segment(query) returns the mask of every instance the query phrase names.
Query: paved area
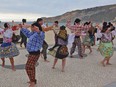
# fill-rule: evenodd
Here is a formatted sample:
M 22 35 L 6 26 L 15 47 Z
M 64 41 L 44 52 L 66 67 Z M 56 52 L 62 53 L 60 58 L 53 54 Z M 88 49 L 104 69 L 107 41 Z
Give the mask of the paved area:
M 116 50 L 114 54 L 114 55 L 111 60 L 111 62 L 113 65 L 105 67 L 102 67 L 100 63 L 100 62 L 103 58 L 100 54 L 96 49 L 97 49 L 97 47 L 93 47 L 93 53 L 91 54 L 87 54 L 90 52 L 86 51 L 87 55 L 84 59 L 74 58 L 67 58 L 67 64 L 65 68 L 66 69 L 64 73 L 61 72 L 61 60 L 59 60 L 58 65 L 57 63 L 56 69 L 52 70 L 54 69 L 51 68 L 53 63 L 54 58 L 50 56 L 48 56 L 48 60 L 50 60 L 50 62 L 49 63 L 45 63 L 41 57 L 39 60 L 39 65 L 37 65 L 37 78 L 38 82 L 37 87 L 116 87 L 116 85 L 114 84 L 115 86 L 108 86 L 106 85 L 113 83 L 111 82 L 116 82 Z M 25 69 L 24 69 L 27 58 L 26 59 L 25 54 L 27 54 L 26 50 L 24 49 L 19 48 L 20 50 L 20 54 L 19 56 L 15 58 L 15 63 L 17 71 L 15 72 L 13 72 L 10 68 L 10 64 L 8 59 L 6 59 L 6 67 L 3 69 L 0 65 L 0 87 L 28 87 L 27 80 L 28 82 L 28 78 L 26 74 Z M 76 58 L 76 55 L 75 56 Z

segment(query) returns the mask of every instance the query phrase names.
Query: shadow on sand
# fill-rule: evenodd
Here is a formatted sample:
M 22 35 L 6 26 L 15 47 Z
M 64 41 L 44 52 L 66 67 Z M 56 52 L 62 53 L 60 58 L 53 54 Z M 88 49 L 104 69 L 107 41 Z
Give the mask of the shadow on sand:
M 73 58 L 79 58 L 77 59 L 81 58 L 77 55 L 73 55 L 72 59 Z M 87 54 L 83 54 L 83 58 L 87 57 Z M 70 59 L 70 56 L 69 57 Z
M 19 65 L 15 65 L 16 70 L 21 70 L 25 69 L 25 64 L 21 64 Z M 10 69 L 11 69 L 11 65 L 5 65 L 5 67 L 3 68 Z M 37 62 L 36 67 L 39 65 L 39 62 Z M 0 66 L 2 67 L 1 63 Z

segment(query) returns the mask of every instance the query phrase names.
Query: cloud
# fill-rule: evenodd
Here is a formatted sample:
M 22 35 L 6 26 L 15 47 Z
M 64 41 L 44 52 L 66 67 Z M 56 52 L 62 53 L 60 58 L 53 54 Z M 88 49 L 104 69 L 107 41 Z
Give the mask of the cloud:
M 28 20 L 26 21 L 34 21 L 38 18 L 43 16 L 48 17 L 50 17 L 48 15 L 40 14 L 30 14 L 32 13 L 28 14 L 24 14 L 26 13 L 20 14 L 22 13 L 18 14 L 11 13 L 3 14 L 5 13 L 0 13 L 0 20 L 5 21 L 12 21 L 13 20 L 18 21 L 22 21 L 20 20 L 24 18 Z
M 12 15 L 11 14 L 16 18 L 17 17 L 21 18 L 20 17 L 16 15 L 21 15 L 21 17 L 25 15 L 23 14 L 29 15 L 28 18 L 32 17 L 32 18 L 37 16 L 38 15 L 42 17 L 45 16 L 54 16 L 62 14 L 68 11 L 70 11 L 80 9 L 88 8 L 98 6 L 112 4 L 116 4 L 116 0 L 106 0 L 108 1 L 104 0 L 51 0 L 53 1 L 47 0 L 22 0 L 24 1 L 20 0 L 0 0 L 0 13 L 2 13 L 0 17 L 1 20 L 1 16 L 3 19 L 2 15 L 5 14 L 7 18 L 6 19 L 10 16 L 8 14 Z M 29 14 L 34 14 L 32 15 Z

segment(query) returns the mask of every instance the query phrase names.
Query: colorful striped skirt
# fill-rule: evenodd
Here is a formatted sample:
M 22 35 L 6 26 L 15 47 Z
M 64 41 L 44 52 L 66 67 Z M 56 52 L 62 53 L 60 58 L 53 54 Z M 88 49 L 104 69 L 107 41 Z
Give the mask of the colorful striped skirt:
M 106 57 L 104 58 L 109 58 L 113 56 L 113 52 L 114 52 L 113 46 L 111 42 L 109 43 L 105 43 L 101 42 L 99 46 L 99 50 L 102 56 Z
M 15 44 L 13 43 L 12 42 L 10 46 L 6 46 L 4 47 L 0 46 L 0 58 L 11 58 L 19 55 L 19 51 Z

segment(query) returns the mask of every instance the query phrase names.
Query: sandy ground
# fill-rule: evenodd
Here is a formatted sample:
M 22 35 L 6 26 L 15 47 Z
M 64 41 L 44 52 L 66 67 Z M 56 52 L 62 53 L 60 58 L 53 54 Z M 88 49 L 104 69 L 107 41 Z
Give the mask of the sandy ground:
M 115 48 L 114 55 L 111 60 L 111 62 L 113 65 L 105 67 L 102 67 L 101 63 L 100 65 L 100 62 L 103 58 L 97 50 L 97 46 L 94 46 L 93 48 L 92 46 L 93 52 L 92 54 L 88 54 L 89 52 L 87 49 L 86 54 L 88 55 L 83 58 L 85 59 L 79 59 L 76 54 L 78 53 L 76 51 L 75 54 L 75 58 L 67 58 L 67 63 L 65 69 L 66 69 L 64 73 L 61 72 L 61 61 L 60 59 L 55 69 L 53 71 L 52 66 L 54 59 L 52 56 L 48 55 L 48 60 L 50 61 L 49 63 L 45 63 L 41 57 L 39 60 L 39 65 L 37 65 L 36 69 L 37 69 L 36 71 L 38 83 L 36 87 L 103 87 L 113 82 L 116 82 L 116 50 Z M 27 52 L 24 48 L 20 48 L 19 45 L 17 45 L 20 51 L 20 55 L 16 57 L 15 58 L 16 72 L 13 72 L 10 68 L 10 64 L 8 59 L 6 59 L 6 64 L 5 68 L 2 68 L 0 64 L 0 87 L 28 87 L 27 80 L 28 82 L 28 78 L 25 71 L 25 64 L 27 60 L 28 59 L 24 56 L 28 53 Z M 47 34 L 46 38 L 49 44 L 53 44 L 53 33 L 47 32 L 50 34 Z M 116 40 L 114 46 L 116 47 Z M 1 65 L 1 60 L 0 63 Z

